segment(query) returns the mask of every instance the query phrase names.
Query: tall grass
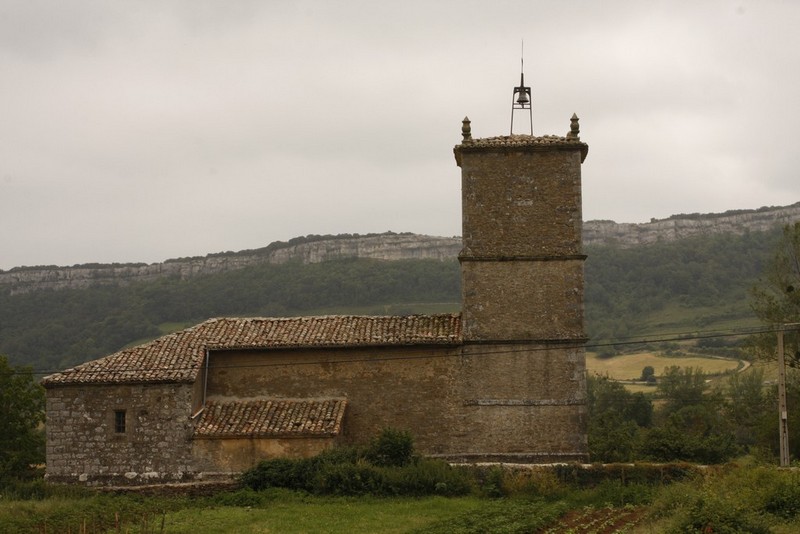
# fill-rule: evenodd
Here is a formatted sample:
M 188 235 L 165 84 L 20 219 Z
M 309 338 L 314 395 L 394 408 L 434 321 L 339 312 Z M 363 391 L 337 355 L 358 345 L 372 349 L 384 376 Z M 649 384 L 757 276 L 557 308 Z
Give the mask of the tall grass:
M 555 523 L 568 510 L 635 508 L 648 516 L 641 530 L 651 532 L 712 532 L 800 532 L 800 472 L 744 463 L 703 470 L 686 465 L 671 466 L 640 465 L 594 466 L 588 470 L 574 465 L 547 469 L 514 469 L 502 467 L 452 469 L 470 480 L 470 494 L 451 498 L 440 495 L 393 497 L 370 495 L 319 495 L 304 491 L 269 487 L 259 490 L 246 487 L 202 497 L 119 495 L 66 486 L 56 486 L 37 481 L 17 484 L 0 491 L 0 532 L 110 532 L 149 533 L 162 531 L 171 533 L 278 532 L 310 532 L 349 533 L 384 532 L 433 534 L 498 532 L 513 533 L 535 532 Z M 396 475 L 420 463 L 414 460 L 405 467 L 371 467 L 377 469 L 394 469 Z M 356 460 L 354 473 L 368 464 Z M 340 458 L 350 458 L 351 453 L 338 453 Z M 390 487 L 401 482 L 382 482 Z
M 795 470 L 784 470 L 769 466 L 731 466 L 720 469 L 708 470 L 703 476 L 663 488 L 654 499 L 651 508 L 651 517 L 655 520 L 662 519 L 662 530 L 666 532 L 762 533 L 775 532 L 775 528 L 790 526 L 788 532 L 797 532 L 800 525 L 800 474 Z

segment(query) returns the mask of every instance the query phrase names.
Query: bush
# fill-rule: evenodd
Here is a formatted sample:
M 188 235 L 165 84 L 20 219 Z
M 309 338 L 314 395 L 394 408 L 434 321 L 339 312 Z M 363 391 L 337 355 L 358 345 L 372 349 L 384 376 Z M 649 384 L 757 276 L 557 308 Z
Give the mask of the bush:
M 319 477 L 318 482 L 314 489 L 316 493 L 326 494 L 355 496 L 362 495 L 391 495 L 396 494 L 387 482 L 386 478 L 379 468 L 364 462 L 359 462 L 354 464 L 346 463 L 330 464 L 325 466 Z
M 680 522 L 674 532 L 712 532 L 716 534 L 738 534 L 742 533 L 755 534 L 769 534 L 771 530 L 766 520 L 755 511 L 747 508 L 715 495 L 703 494 L 690 508 L 684 520 Z
M 313 487 L 313 479 L 318 462 L 313 459 L 295 459 L 277 458 L 260 462 L 254 467 L 241 474 L 240 480 L 243 485 L 257 491 L 273 487 L 310 491 Z
M 800 493 L 797 474 L 780 470 L 770 467 L 729 465 L 722 467 L 704 469 L 692 483 L 680 483 L 661 489 L 651 508 L 651 517 L 672 517 L 671 529 L 663 529 L 669 532 L 759 533 L 768 532 L 769 521 L 775 524 L 777 518 L 784 520 L 793 520 L 800 512 Z
M 441 495 L 450 496 L 465 495 L 471 493 L 475 485 L 474 479 L 470 472 L 466 469 L 452 466 L 443 461 L 432 459 L 420 459 L 401 469 L 394 468 L 389 472 L 398 477 L 399 487 L 403 495 L 421 496 L 426 495 Z
M 785 519 L 794 519 L 800 512 L 800 485 L 795 474 L 791 476 L 779 478 L 774 481 L 767 494 L 764 507 L 767 512 Z
M 413 454 L 413 439 L 410 432 L 388 428 L 382 431 L 377 437 L 372 440 L 366 452 L 366 457 L 373 465 L 382 466 L 393 466 L 400 467 L 410 464 Z
M 456 468 L 440 460 L 415 457 L 413 453 L 413 440 L 408 432 L 386 429 L 365 448 L 346 447 L 330 449 L 311 459 L 276 459 L 263 461 L 241 475 L 240 480 L 247 488 L 258 491 L 270 488 L 284 488 L 322 494 L 345 495 L 351 496 L 362 495 L 392 496 L 397 495 L 419 496 L 428 495 L 467 495 L 474 487 L 474 480 L 467 470 Z

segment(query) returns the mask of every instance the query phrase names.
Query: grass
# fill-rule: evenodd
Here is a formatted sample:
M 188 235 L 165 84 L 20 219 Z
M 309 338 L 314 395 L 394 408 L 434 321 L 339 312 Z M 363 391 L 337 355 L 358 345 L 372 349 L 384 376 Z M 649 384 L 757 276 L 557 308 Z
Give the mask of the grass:
M 484 532 L 487 526 L 494 531 L 517 532 L 509 529 L 513 524 L 542 525 L 553 520 L 565 510 L 563 504 L 471 497 L 378 498 L 370 497 L 352 498 L 315 496 L 283 490 L 267 490 L 246 505 L 219 504 L 214 498 L 192 499 L 169 497 L 140 499 L 132 496 L 93 495 L 88 497 L 67 499 L 55 497 L 37 501 L 0 500 L 0 532 L 103 532 L 116 530 L 116 516 L 120 517 L 119 531 L 133 534 L 163 531 L 176 534 L 187 533 L 221 534 L 230 532 L 245 533 L 326 533 L 337 534 L 425 532 L 429 534 L 467 532 Z
M 199 529 L 208 534 L 235 532 L 248 533 L 274 532 L 289 533 L 319 532 L 336 533 L 398 533 L 409 532 L 476 512 L 485 502 L 475 497 L 451 499 L 436 497 L 413 499 L 397 498 L 393 499 L 312 497 L 299 494 L 286 494 L 280 501 L 270 503 L 262 507 L 246 507 L 190 508 L 167 514 L 165 522 L 165 532 L 195 534 Z
M 521 480 L 519 473 L 505 472 L 503 483 L 505 497 L 491 498 L 476 495 L 452 498 L 438 496 L 418 498 L 329 497 L 277 489 L 228 491 L 209 497 L 144 497 L 132 495 L 114 495 L 54 488 L 35 498 L 23 499 L 0 493 L 0 532 L 124 532 L 142 534 L 156 532 L 183 533 L 372 533 L 461 534 L 490 532 L 507 533 L 535 532 L 559 525 L 560 518 L 568 516 L 576 532 L 602 532 L 583 529 L 582 518 L 601 527 L 603 517 L 619 518 L 634 509 L 637 520 L 621 527 L 626 532 L 703 532 L 708 525 L 714 525 L 714 532 L 797 532 L 800 527 L 800 472 L 756 464 L 750 459 L 734 464 L 699 471 L 693 476 L 664 486 L 655 479 L 651 485 L 610 480 L 589 488 L 579 488 L 541 474 Z M 115 522 L 116 513 L 123 520 L 117 529 Z
M 718 307 L 684 306 L 677 303 L 672 303 L 658 310 L 644 315 L 636 326 L 638 334 L 671 336 L 678 332 L 682 333 L 713 330 L 718 331 L 723 330 L 727 331 L 736 329 L 762 326 L 745 300 L 737 305 L 729 305 L 722 308 Z
M 609 358 L 600 358 L 594 353 L 587 352 L 586 359 L 588 372 L 603 375 L 615 380 L 636 380 L 641 376 L 642 370 L 645 366 L 652 366 L 658 377 L 666 367 L 673 366 L 696 368 L 702 368 L 704 373 L 714 375 L 734 371 L 739 367 L 740 363 L 736 360 L 714 358 L 698 355 L 676 356 L 669 356 L 648 352 L 621 355 Z

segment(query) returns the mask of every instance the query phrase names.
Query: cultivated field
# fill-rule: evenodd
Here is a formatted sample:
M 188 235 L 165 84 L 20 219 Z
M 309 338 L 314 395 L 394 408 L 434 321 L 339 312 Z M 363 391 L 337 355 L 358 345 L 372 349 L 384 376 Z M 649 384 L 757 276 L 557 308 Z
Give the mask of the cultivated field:
M 589 373 L 605 376 L 615 380 L 635 380 L 640 377 L 645 366 L 650 366 L 654 368 L 656 377 L 662 375 L 665 368 L 672 366 L 678 366 L 684 368 L 700 368 L 705 374 L 716 375 L 732 372 L 744 367 L 745 363 L 735 360 L 697 355 L 677 356 L 669 356 L 648 352 L 622 355 L 609 358 L 599 358 L 595 353 L 587 352 L 586 363 Z

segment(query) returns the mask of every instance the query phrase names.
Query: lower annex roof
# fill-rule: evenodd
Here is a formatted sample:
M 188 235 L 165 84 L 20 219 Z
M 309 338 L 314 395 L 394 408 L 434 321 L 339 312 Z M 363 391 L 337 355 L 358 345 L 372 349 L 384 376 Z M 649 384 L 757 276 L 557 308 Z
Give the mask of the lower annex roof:
M 334 437 L 340 433 L 342 421 L 347 403 L 346 399 L 253 399 L 225 402 L 209 401 L 202 413 L 194 432 L 194 438 L 216 439 L 265 437 L 270 438 L 301 437 Z
M 460 345 L 462 338 L 460 313 L 433 315 L 387 316 L 327 316 L 284 318 L 223 318 L 211 319 L 187 329 L 163 336 L 147 343 L 118 352 L 45 377 L 41 383 L 46 387 L 63 385 L 185 382 L 194 382 L 202 366 L 207 350 L 317 348 L 422 345 Z

